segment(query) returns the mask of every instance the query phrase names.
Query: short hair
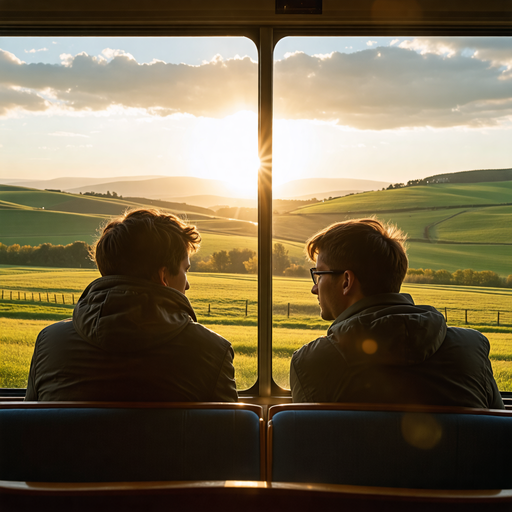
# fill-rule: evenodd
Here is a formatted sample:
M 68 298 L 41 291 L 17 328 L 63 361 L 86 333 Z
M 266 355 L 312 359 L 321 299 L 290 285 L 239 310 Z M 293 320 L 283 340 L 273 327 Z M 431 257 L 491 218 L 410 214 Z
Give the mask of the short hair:
M 307 240 L 306 245 L 306 251 L 312 262 L 316 261 L 319 252 L 322 251 L 322 258 L 332 270 L 352 270 L 360 282 L 362 293 L 366 296 L 382 293 L 398 292 L 407 272 L 408 264 L 405 245 L 406 235 L 395 226 L 384 224 L 374 218 L 350 219 L 330 225 Z
M 108 222 L 92 249 L 91 253 L 102 276 L 115 275 L 127 275 L 152 280 L 158 275 L 158 271 L 164 267 L 168 269 L 171 275 L 177 275 L 182 261 L 187 255 L 195 253 L 199 248 L 201 238 L 195 226 L 188 225 L 173 214 L 165 213 L 152 209 L 127 210 L 123 215 Z

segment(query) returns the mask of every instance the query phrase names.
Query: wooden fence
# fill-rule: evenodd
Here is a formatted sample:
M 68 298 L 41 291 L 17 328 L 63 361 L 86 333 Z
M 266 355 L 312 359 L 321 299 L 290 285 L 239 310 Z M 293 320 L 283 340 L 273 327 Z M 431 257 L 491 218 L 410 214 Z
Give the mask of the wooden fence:
M 444 315 L 449 325 L 487 325 L 512 326 L 512 311 L 508 310 L 470 309 L 436 306 L 437 310 Z M 64 305 L 75 305 L 79 295 L 71 293 L 59 293 L 50 291 L 38 292 L 28 292 L 17 290 L 1 290 L 0 295 L 1 300 L 8 301 L 43 302 Z M 213 302 L 207 304 L 203 302 L 194 304 L 196 312 L 210 316 L 224 316 L 241 317 L 253 316 L 257 314 L 257 302 L 247 300 L 235 301 L 230 302 L 229 307 L 217 305 Z M 295 316 L 319 316 L 319 309 L 317 305 L 285 303 L 273 304 L 273 315 L 291 317 Z M 239 302 L 239 308 L 234 304 Z

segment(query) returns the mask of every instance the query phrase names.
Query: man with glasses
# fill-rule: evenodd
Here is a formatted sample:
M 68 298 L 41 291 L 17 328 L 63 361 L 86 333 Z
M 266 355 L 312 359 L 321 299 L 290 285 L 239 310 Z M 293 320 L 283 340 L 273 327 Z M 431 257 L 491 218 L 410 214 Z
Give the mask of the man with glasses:
M 404 235 L 398 228 L 384 225 L 376 219 L 358 219 L 333 224 L 310 238 L 306 245 L 307 255 L 317 266 L 311 269 L 313 284 L 311 292 L 317 295 L 323 320 L 334 320 L 326 335 L 311 342 L 294 353 L 291 363 L 291 389 L 294 402 L 351 402 L 419 404 L 492 408 L 504 408 L 493 374 L 489 358 L 489 341 L 476 330 L 447 327 L 444 317 L 432 306 L 416 306 L 410 295 L 398 293 L 408 268 Z

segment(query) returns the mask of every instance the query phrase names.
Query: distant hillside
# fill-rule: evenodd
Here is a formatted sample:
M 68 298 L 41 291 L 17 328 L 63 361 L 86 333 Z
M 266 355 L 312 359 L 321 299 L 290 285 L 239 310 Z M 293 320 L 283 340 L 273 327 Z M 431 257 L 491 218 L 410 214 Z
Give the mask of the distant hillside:
M 326 201 L 297 209 L 293 213 L 297 214 L 336 213 L 354 213 L 369 214 L 381 212 L 385 212 L 440 208 L 473 207 L 487 205 L 495 205 L 512 204 L 512 181 L 472 184 L 436 184 L 362 193 Z
M 427 177 L 418 181 L 428 183 L 468 183 L 497 182 L 512 180 L 512 168 L 507 169 L 499 169 L 477 170 L 464 171 L 440 174 Z
M 281 199 L 303 199 L 320 198 L 354 192 L 354 190 L 363 191 L 378 190 L 389 185 L 390 181 L 377 181 L 360 179 L 338 178 L 309 178 L 307 179 L 294 180 L 274 187 L 273 192 L 273 197 Z
M 151 199 L 167 200 L 172 197 L 176 197 L 200 194 L 207 194 L 222 195 L 226 193 L 226 183 L 219 180 L 214 180 L 191 177 L 177 176 L 179 177 L 162 177 L 136 181 L 115 181 L 88 186 L 79 186 L 68 191 L 74 193 L 93 191 L 103 193 L 115 191 L 119 195 L 137 197 L 145 197 Z
M 15 185 L 31 188 L 44 189 L 56 189 L 64 191 L 71 191 L 72 188 L 81 187 L 87 187 L 94 186 L 98 184 L 109 183 L 120 180 L 125 181 L 139 181 L 162 177 L 160 176 L 125 176 L 120 178 L 112 177 L 62 177 L 46 180 L 31 180 L 29 179 L 17 180 L 13 178 L 6 180 L 0 179 L 0 181 L 6 184 Z

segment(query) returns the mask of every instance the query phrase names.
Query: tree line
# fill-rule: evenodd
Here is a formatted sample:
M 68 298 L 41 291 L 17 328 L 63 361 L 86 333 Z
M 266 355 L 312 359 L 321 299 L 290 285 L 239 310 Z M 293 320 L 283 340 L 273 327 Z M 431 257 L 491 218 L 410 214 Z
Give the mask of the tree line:
M 229 251 L 223 250 L 217 252 L 213 252 L 206 260 L 202 260 L 197 257 L 191 258 L 191 270 L 201 272 L 255 274 L 258 272 L 258 258 L 255 251 L 247 248 L 243 249 L 235 248 Z M 273 249 L 272 257 L 273 275 L 281 276 L 304 277 L 309 276 L 309 270 L 303 266 L 291 261 L 288 251 L 282 243 L 275 243 Z
M 47 243 L 36 246 L 14 244 L 10 246 L 0 243 L 0 264 L 76 268 L 96 268 L 95 264 L 90 257 L 91 247 L 86 242 L 77 241 L 64 246 Z M 409 268 L 405 279 L 405 283 L 442 284 L 452 284 L 457 285 L 512 288 L 512 274 L 504 278 L 493 271 L 476 271 L 471 269 L 457 270 L 452 273 L 446 270 L 418 269 Z M 195 254 L 191 259 L 191 270 L 202 272 L 249 274 L 256 274 L 258 270 L 258 258 L 255 251 L 247 248 L 243 249 L 235 248 L 228 251 L 224 250 L 214 252 L 202 260 Z M 273 247 L 272 259 L 273 275 L 293 277 L 309 277 L 309 266 L 301 264 L 297 260 L 293 261 L 284 245 L 276 242 Z
M 408 283 L 422 283 L 427 284 L 431 283 L 438 284 L 450 284 L 471 286 L 502 287 L 512 288 L 512 274 L 503 279 L 497 272 L 489 271 L 476 271 L 471 269 L 457 270 L 452 273 L 443 269 L 439 270 L 425 269 L 415 269 L 409 268 L 405 280 Z
M 45 243 L 38 246 L 34 246 L 14 244 L 9 246 L 0 243 L 0 264 L 16 265 L 37 266 L 62 267 L 69 268 L 95 268 L 95 264 L 90 258 L 90 246 L 85 242 L 78 241 L 67 245 L 53 245 L 49 243 Z

